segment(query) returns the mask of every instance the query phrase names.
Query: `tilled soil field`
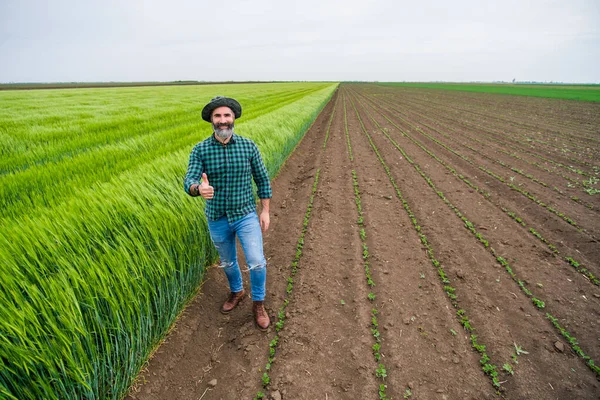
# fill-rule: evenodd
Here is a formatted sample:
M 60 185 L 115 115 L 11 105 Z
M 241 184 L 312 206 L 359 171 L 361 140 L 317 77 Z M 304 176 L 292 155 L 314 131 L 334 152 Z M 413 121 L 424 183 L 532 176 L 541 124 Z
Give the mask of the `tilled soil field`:
M 208 269 L 203 286 L 142 373 L 127 399 L 254 399 L 356 399 L 600 399 L 599 369 L 600 355 L 600 194 L 593 195 L 600 169 L 600 104 L 510 96 L 463 93 L 362 84 L 342 84 L 273 183 L 271 227 L 265 236 L 265 250 L 268 260 L 267 305 L 273 324 L 266 334 L 253 326 L 250 298 L 226 317 L 218 311 L 229 292 L 224 274 L 216 267 Z

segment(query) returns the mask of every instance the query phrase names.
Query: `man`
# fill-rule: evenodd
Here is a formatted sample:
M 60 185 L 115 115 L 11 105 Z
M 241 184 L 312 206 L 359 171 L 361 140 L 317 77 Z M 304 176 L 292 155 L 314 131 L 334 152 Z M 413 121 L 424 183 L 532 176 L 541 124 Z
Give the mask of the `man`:
M 191 152 L 188 168 L 184 183 L 185 191 L 192 196 L 202 196 L 206 201 L 205 211 L 211 238 L 220 256 L 221 265 L 228 279 L 231 293 L 221 308 L 221 312 L 226 314 L 232 311 L 245 297 L 241 273 L 236 256 L 236 235 L 240 240 L 250 272 L 250 281 L 255 323 L 261 330 L 266 331 L 271 321 L 264 307 L 266 276 L 266 261 L 263 251 L 262 233 L 268 229 L 270 221 L 269 204 L 272 193 L 269 177 L 256 144 L 251 140 L 234 133 L 234 121 L 242 115 L 241 105 L 235 99 L 219 96 L 212 99 L 202 110 L 202 118 L 213 125 L 213 135 L 196 145 Z M 253 193 L 252 178 L 256 184 L 261 204 L 261 213 L 257 215 L 255 199 Z

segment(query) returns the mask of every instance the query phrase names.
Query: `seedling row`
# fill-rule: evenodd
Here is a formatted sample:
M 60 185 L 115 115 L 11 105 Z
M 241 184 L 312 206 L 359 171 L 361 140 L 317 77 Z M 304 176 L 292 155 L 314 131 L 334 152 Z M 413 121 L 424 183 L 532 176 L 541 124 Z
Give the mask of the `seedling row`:
M 401 131 L 403 136 L 409 139 L 452 173 L 457 178 L 463 181 L 469 187 L 475 190 L 483 196 L 488 201 L 495 201 L 491 197 L 490 193 L 479 188 L 463 175 L 457 173 L 457 171 L 443 160 L 438 157 L 420 142 L 416 140 L 409 134 L 396 124 L 387 116 L 382 114 L 385 119 L 396 128 Z M 598 285 L 600 282 L 597 277 L 578 261 L 571 256 L 563 257 L 564 261 L 575 268 L 579 272 L 586 276 L 591 283 Z M 533 236 L 537 238 L 549 248 L 554 254 L 559 255 L 560 253 L 557 249 L 556 245 L 550 242 L 531 226 L 528 230 Z M 515 213 L 502 206 L 495 205 L 499 207 L 511 217 L 516 222 L 524 227 L 528 226 L 521 218 L 516 216 Z M 504 179 L 487 170 L 483 167 L 478 167 L 482 170 L 492 175 L 501 182 L 506 183 Z M 371 105 L 369 108 L 375 112 L 379 111 Z M 386 130 L 381 131 L 387 136 Z
M 528 288 L 526 280 L 518 278 L 514 271 L 514 266 L 504 257 L 498 255 L 484 234 L 476 229 L 476 224 L 468 220 L 460 209 L 446 199 L 442 192 L 439 191 L 428 176 L 420 168 L 423 178 L 429 183 L 433 190 L 438 194 L 463 222 L 465 227 L 469 230 L 482 246 L 492 255 L 499 265 L 501 265 L 525 295 L 529 297 L 533 305 L 537 308 L 544 308 L 546 302 L 540 299 L 540 295 L 534 295 L 532 288 Z M 579 355 L 586 361 L 586 365 L 597 374 L 597 368 L 594 363 L 593 358 L 583 352 L 579 346 L 572 348 L 574 353 Z M 555 250 L 554 246 L 538 232 L 533 228 L 529 228 L 529 233 L 548 246 L 550 250 Z M 370 105 L 366 105 L 371 101 L 362 99 L 364 110 L 377 108 Z M 379 129 L 384 136 L 387 136 L 390 141 L 393 141 L 387 133 L 388 129 L 380 126 Z M 510 216 L 514 221 L 519 223 L 523 222 L 522 218 L 514 217 Z M 402 151 L 403 158 L 410 161 L 410 156 Z M 595 279 L 593 274 L 587 276 L 593 283 Z M 564 336 L 562 333 L 566 329 L 562 328 L 557 328 L 559 333 Z M 573 264 L 569 259 L 571 257 L 564 257 L 572 266 Z M 430 150 L 429 152 L 430 156 L 437 158 Z M 408 136 L 405 131 L 401 134 L 404 137 Z M 543 287 L 540 282 L 535 288 Z M 386 117 L 387 121 L 391 122 L 390 118 Z M 446 168 L 452 169 L 453 167 L 446 166 Z M 587 298 L 592 297 L 590 292 Z M 551 313 L 547 313 L 553 318 Z M 568 337 L 573 337 L 570 333 Z M 377 125 L 375 118 L 373 120 Z

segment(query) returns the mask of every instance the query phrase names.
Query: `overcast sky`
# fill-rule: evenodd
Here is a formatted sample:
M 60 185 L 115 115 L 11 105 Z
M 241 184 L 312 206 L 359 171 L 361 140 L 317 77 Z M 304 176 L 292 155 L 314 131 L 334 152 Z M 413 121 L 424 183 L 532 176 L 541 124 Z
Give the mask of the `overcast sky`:
M 600 0 L 373 0 L 304 0 L 300 1 L 250 0 L 211 1 L 200 0 L 0 0 L 0 82 L 141 81 L 203 80 L 208 81 L 320 80 L 415 81 L 527 81 L 600 82 Z

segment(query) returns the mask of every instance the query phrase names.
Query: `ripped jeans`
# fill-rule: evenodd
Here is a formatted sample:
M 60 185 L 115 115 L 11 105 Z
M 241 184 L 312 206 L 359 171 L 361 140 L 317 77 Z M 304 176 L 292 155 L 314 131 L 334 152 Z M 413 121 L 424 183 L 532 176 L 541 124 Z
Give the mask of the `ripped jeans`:
M 211 238 L 219 254 L 221 262 L 220 268 L 223 268 L 229 282 L 231 292 L 240 292 L 243 288 L 242 275 L 238 263 L 236 251 L 236 234 L 242 246 L 250 274 L 251 293 L 253 301 L 263 301 L 265 297 L 266 271 L 266 260 L 264 256 L 262 234 L 257 212 L 252 212 L 230 224 L 226 216 L 214 221 L 208 220 L 208 226 Z

